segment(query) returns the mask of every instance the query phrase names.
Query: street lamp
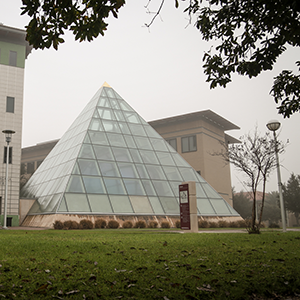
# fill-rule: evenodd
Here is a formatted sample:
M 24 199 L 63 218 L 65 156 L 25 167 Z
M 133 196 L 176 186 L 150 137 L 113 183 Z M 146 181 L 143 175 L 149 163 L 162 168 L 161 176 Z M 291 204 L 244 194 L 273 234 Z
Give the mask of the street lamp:
M 5 190 L 4 209 L 4 218 L 3 225 L 2 229 L 8 229 L 6 225 L 7 223 L 7 209 L 8 183 L 8 175 L 9 157 L 9 143 L 11 142 L 12 134 L 16 133 L 14 132 L 16 131 L 8 130 L 3 130 L 2 133 L 4 133 L 6 138 L 7 147 L 6 150 L 6 175 L 5 186 Z
M 280 127 L 280 122 L 276 120 L 271 120 L 266 125 L 269 130 L 273 132 L 275 144 L 275 148 L 277 167 L 278 187 L 279 191 L 279 195 L 281 211 L 282 224 L 283 232 L 286 232 L 286 226 L 285 211 L 282 193 L 282 187 L 281 180 L 280 167 L 278 153 L 276 132 Z

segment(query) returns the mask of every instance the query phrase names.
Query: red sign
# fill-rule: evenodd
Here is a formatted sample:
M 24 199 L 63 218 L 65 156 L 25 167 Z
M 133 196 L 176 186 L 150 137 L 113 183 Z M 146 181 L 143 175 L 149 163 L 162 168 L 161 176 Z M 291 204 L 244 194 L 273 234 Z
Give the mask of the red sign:
M 191 229 L 190 220 L 190 214 L 189 199 L 189 195 L 188 184 L 181 184 L 183 185 L 179 185 L 179 189 L 180 209 L 180 213 L 181 229 L 184 230 L 189 230 Z

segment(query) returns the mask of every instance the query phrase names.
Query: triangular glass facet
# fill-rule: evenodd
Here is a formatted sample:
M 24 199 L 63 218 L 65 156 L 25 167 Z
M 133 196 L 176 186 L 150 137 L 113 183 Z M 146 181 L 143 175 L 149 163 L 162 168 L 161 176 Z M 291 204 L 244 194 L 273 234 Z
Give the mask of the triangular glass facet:
M 178 187 L 182 182 L 191 181 L 196 181 L 197 201 L 199 215 L 208 216 L 240 216 L 226 202 L 147 122 L 146 122 L 133 110 L 127 102 L 108 85 L 103 85 L 87 105 L 33 175 L 22 190 L 22 196 L 33 198 L 37 200 L 28 214 L 70 213 L 83 214 L 160 215 L 179 215 Z

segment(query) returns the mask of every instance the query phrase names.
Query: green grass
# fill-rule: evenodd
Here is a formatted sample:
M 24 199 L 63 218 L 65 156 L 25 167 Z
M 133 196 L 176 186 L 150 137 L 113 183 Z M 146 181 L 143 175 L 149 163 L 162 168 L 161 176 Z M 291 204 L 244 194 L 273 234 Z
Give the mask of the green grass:
M 105 230 L 59 231 L 54 230 L 40 231 L 0 231 L 0 298 L 11 299 L 163 299 L 250 299 L 257 296 L 267 299 L 277 296 L 292 296 L 300 294 L 300 232 L 264 232 L 259 235 L 250 235 L 246 233 L 215 233 L 185 234 L 140 230 Z

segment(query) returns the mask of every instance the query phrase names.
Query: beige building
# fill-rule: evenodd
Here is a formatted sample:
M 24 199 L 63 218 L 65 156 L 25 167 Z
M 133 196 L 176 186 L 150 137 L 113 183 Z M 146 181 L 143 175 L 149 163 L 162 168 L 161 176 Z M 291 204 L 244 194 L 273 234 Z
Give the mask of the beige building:
M 0 140 L 0 155 L 2 162 L 0 165 L 0 196 L 1 224 L 3 224 L 3 216 L 6 174 L 6 146 L 5 135 L 1 133 L 4 130 L 10 130 L 15 131 L 10 144 L 9 159 L 8 188 L 7 207 L 7 226 L 19 226 L 19 196 L 20 174 L 21 152 L 22 125 L 23 103 L 23 90 L 24 80 L 25 60 L 32 49 L 25 40 L 26 31 L 6 26 L 0 24 L 0 127 L 1 131 Z

